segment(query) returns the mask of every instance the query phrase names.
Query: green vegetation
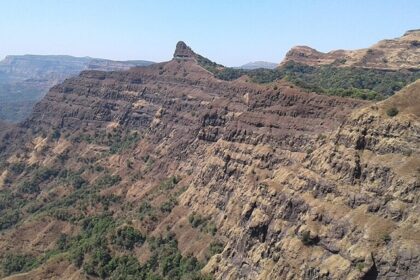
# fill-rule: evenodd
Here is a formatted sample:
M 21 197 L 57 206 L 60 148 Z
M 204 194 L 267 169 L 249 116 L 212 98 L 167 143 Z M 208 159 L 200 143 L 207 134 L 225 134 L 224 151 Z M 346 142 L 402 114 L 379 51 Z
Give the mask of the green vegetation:
M 135 209 L 135 204 L 127 201 L 123 203 L 120 196 L 110 193 L 106 190 L 121 183 L 122 178 L 102 167 L 103 159 L 110 156 L 113 152 L 120 153 L 126 150 L 134 149 L 136 141 L 140 138 L 137 134 L 115 131 L 111 133 L 79 136 L 60 132 L 60 136 L 72 141 L 85 141 L 98 144 L 109 145 L 110 149 L 100 154 L 76 155 L 66 152 L 49 166 L 27 165 L 23 163 L 2 163 L 2 168 L 9 170 L 7 188 L 0 189 L 0 231 L 12 228 L 19 223 L 30 219 L 35 222 L 54 220 L 64 221 L 68 225 L 81 229 L 74 234 L 57 234 L 54 249 L 34 256 L 15 255 L 7 259 L 2 254 L 0 272 L 3 275 L 31 270 L 56 255 L 68 259 L 90 277 L 108 279 L 211 279 L 199 273 L 203 265 L 195 257 L 181 255 L 175 235 L 168 232 L 164 233 L 165 237 L 150 238 L 138 230 L 130 221 L 146 219 L 143 223 L 145 232 L 153 231 L 159 220 L 168 215 L 178 203 L 177 197 L 186 189 L 179 185 L 180 177 L 171 176 L 161 182 L 149 193 L 142 200 L 139 208 Z M 145 244 L 150 250 L 151 257 L 146 263 L 140 264 L 133 250 Z M 161 204 L 154 206 L 150 205 L 157 198 L 166 197 Z M 129 177 L 139 173 L 132 164 L 132 170 L 128 167 Z M 153 164 L 153 158 L 149 156 L 144 159 L 146 164 Z M 50 154 L 47 146 L 43 152 L 46 156 Z M 44 135 L 53 138 L 51 132 Z M 144 171 L 140 170 L 139 181 Z
M 60 138 L 61 134 L 59 130 L 57 129 L 56 129 L 52 132 L 51 137 L 53 140 L 58 140 Z
M 194 213 L 189 216 L 189 221 L 192 226 L 192 227 L 196 228 L 206 223 L 208 219 L 207 219 L 200 215 L 195 213 Z
M 150 203 L 146 201 L 140 205 L 138 212 L 139 214 L 139 219 L 142 221 L 146 219 L 152 221 L 157 221 L 156 209 L 152 207 Z
M 200 55 L 197 55 L 197 58 L 198 64 L 207 70 L 213 73 L 218 73 L 216 72 L 220 70 L 219 69 L 223 68 L 223 65 L 218 64 Z
M 20 215 L 20 214 L 18 210 L 14 210 L 8 209 L 2 211 L 0 217 L 0 230 L 3 230 L 9 228 L 14 225 L 19 221 Z
M 210 217 L 204 217 L 198 214 L 194 213 L 189 216 L 189 221 L 192 227 L 197 228 L 201 231 L 210 234 L 214 236 L 217 232 L 217 228 L 215 224 L 210 219 Z
M 160 210 L 165 213 L 170 213 L 172 210 L 178 203 L 176 199 L 177 198 L 171 197 L 160 206 Z
M 289 62 L 281 67 L 274 69 L 262 69 L 248 70 L 232 68 L 227 68 L 220 65 L 216 67 L 209 63 L 205 63 L 202 65 L 216 76 L 214 77 L 224 80 L 234 80 L 244 75 L 248 75 L 251 81 L 257 83 L 269 83 L 277 80 L 284 79 L 304 89 L 322 94 L 363 99 L 370 100 L 380 100 L 392 95 L 406 85 L 420 78 L 420 71 L 390 71 L 374 69 L 368 69 L 352 67 L 338 67 L 331 65 L 327 65 L 316 67 L 301 64 L 293 62 Z
M 219 241 L 214 241 L 209 245 L 208 250 L 206 256 L 208 259 L 213 256 L 213 255 L 222 253 L 224 248 L 224 244 Z
M 65 235 L 61 235 L 56 245 L 57 249 L 62 252 L 70 252 L 70 258 L 76 266 L 81 267 L 87 274 L 105 279 L 184 279 L 211 279 L 200 274 L 201 265 L 196 258 L 189 256 L 185 257 L 181 255 L 178 249 L 177 242 L 173 234 L 169 234 L 165 237 L 149 238 L 147 240 L 152 255 L 146 263 L 142 266 L 133 255 L 118 254 L 112 249 L 111 244 L 125 251 L 131 251 L 136 246 L 142 245 L 147 239 L 131 226 L 116 227 L 116 222 L 107 214 L 100 216 L 87 218 L 81 221 L 82 231 L 78 236 L 71 238 Z
M 28 255 L 8 255 L 3 259 L 2 264 L 2 268 L 5 274 L 8 275 L 19 272 L 23 272 L 28 271 L 35 267 L 37 263 L 36 259 L 32 256 Z
M 9 170 L 14 174 L 16 175 L 20 175 L 25 169 L 26 168 L 26 164 L 19 162 L 18 163 L 14 163 L 9 166 Z
M 387 233 L 385 234 L 381 237 L 383 241 L 387 244 L 388 243 L 392 240 L 391 236 Z
M 360 271 L 364 271 L 363 270 L 365 266 L 365 263 L 363 262 L 359 262 L 356 264 L 356 268 Z
M 117 245 L 118 246 L 127 250 L 131 250 L 133 249 L 135 245 L 140 245 L 145 241 L 145 237 L 138 232 L 137 230 L 130 226 L 126 226 L 121 228 L 117 229 L 116 234 L 112 236 L 112 243 Z
M 301 238 L 302 243 L 307 246 L 315 245 L 319 240 L 318 237 L 311 237 L 311 235 L 310 231 L 303 231 L 300 240 Z
M 160 185 L 160 189 L 163 190 L 170 190 L 174 188 L 178 183 L 180 180 L 179 178 L 175 176 L 172 176 L 167 179 L 161 182 Z
M 122 151 L 130 148 L 134 146 L 140 139 L 138 132 L 134 132 L 132 133 L 127 135 L 121 136 L 121 134 L 114 134 L 114 138 L 112 140 L 111 138 L 112 144 L 110 147 L 110 153 L 112 154 L 116 154 Z
M 199 274 L 202 266 L 195 257 L 189 256 L 185 257 L 181 255 L 177 247 L 177 241 L 171 233 L 166 237 L 151 238 L 148 240 L 152 253 L 152 254 L 145 266 L 151 273 L 155 275 L 156 279 L 194 279 L 198 280 L 211 279 L 210 277 Z
M 58 171 L 54 169 L 46 167 L 40 167 L 36 169 L 35 170 L 29 180 L 27 180 L 23 181 L 18 187 L 19 191 L 23 193 L 30 194 L 37 193 L 41 190 L 40 189 L 39 185 L 44 182 L 49 180 L 57 176 L 58 175 Z
M 77 142 L 86 142 L 90 144 L 95 144 L 107 146 L 109 147 L 109 154 L 116 154 L 134 147 L 135 145 L 141 138 L 137 131 L 131 132 L 125 132 L 121 130 L 116 129 L 112 132 L 107 133 L 103 132 L 95 132 L 95 134 L 82 134 L 74 137 L 73 140 Z
M 396 107 L 392 107 L 387 110 L 387 115 L 391 117 L 392 117 L 396 116 L 399 112 L 399 111 Z
M 111 187 L 117 184 L 122 180 L 120 176 L 118 175 L 112 175 L 106 174 L 99 178 L 95 181 L 95 185 L 99 188 L 106 188 Z

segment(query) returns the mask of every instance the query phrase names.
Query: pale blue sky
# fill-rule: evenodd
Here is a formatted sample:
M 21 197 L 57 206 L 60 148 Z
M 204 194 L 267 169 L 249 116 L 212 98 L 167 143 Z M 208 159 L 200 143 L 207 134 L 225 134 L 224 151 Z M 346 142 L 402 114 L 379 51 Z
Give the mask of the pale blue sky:
M 334 49 L 349 49 L 367 47 L 380 39 L 397 37 L 403 34 L 406 30 L 420 28 L 420 0 L 273 0 L 200 0 L 70 0 L 0 0 L 0 57 L 10 54 L 65 54 L 79 56 L 88 56 L 122 60 L 131 59 L 143 59 L 157 61 L 170 60 L 177 40 L 183 40 L 197 52 L 220 63 L 230 66 L 240 65 L 250 61 L 262 60 L 276 62 L 280 62 L 288 49 L 295 45 L 308 45 L 323 51 Z

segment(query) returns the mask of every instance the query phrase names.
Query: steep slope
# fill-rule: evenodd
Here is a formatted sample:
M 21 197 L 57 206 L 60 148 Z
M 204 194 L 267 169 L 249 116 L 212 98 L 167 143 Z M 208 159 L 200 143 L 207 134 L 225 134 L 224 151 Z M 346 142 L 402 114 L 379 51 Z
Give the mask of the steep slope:
M 203 66 L 221 67 L 208 61 L 180 41 L 172 61 L 118 72 L 86 71 L 52 88 L 19 129 L 7 133 L 1 142 L 0 175 L 0 252 L 3 276 L 21 271 L 10 279 L 38 278 L 51 280 L 58 275 L 70 279 L 120 278 L 123 273 L 142 280 L 152 276 L 161 279 L 207 279 L 208 274 L 217 279 L 361 279 L 392 278 L 415 279 L 419 269 L 415 264 L 418 259 L 418 173 L 416 169 L 419 149 L 418 82 L 383 103 L 375 104 L 365 101 L 308 93 L 283 81 L 277 81 L 269 86 L 252 83 L 243 78 L 232 81 L 219 80 Z M 399 109 L 396 116 L 390 117 L 385 113 L 392 107 Z
M 419 128 L 420 83 L 416 82 L 388 100 L 356 111 L 338 130 L 318 142 L 319 147 L 299 161 L 276 168 L 261 183 L 253 185 L 241 175 L 236 188 L 220 189 L 214 175 L 207 181 L 207 188 L 200 187 L 190 192 L 184 198 L 190 205 L 213 205 L 227 195 L 233 199 L 224 209 L 213 209 L 212 216 L 219 217 L 220 231 L 231 237 L 223 253 L 207 265 L 206 270 L 216 273 L 218 279 L 414 279 L 419 275 L 420 242 L 418 238 L 420 229 L 418 218 L 419 214 Z M 386 112 L 394 106 L 400 111 L 396 117 L 389 117 Z M 206 174 L 216 168 L 205 166 L 200 177 L 209 178 Z M 229 150 L 223 148 L 224 154 L 229 154 Z
M 107 71 L 125 70 L 135 66 L 144 66 L 152 64 L 152 62 L 146 61 L 116 61 L 86 57 L 59 56 L 25 55 L 20 56 L 7 56 L 4 60 L 0 61 L 0 120 L 15 122 L 21 121 L 28 117 L 34 104 L 42 98 L 47 92 L 49 88 L 67 78 L 78 74 L 84 70 L 91 69 Z
M 281 65 L 291 61 L 313 66 L 328 65 L 334 65 L 342 67 L 357 67 L 392 70 L 407 69 L 420 69 L 420 30 L 412 30 L 406 32 L 403 36 L 395 39 L 385 40 L 381 41 L 367 49 L 353 50 L 349 51 L 345 50 L 339 50 L 323 53 L 306 46 L 299 46 L 292 48 L 287 54 Z

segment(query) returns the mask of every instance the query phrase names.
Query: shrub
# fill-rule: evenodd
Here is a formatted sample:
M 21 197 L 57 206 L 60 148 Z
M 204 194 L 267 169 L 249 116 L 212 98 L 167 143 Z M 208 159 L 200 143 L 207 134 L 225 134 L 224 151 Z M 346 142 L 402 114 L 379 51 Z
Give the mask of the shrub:
M 387 110 L 387 115 L 391 117 L 392 117 L 396 116 L 399 112 L 397 108 L 396 107 L 392 107 Z
M 140 140 L 140 136 L 137 132 L 133 132 L 123 137 L 119 134 L 115 134 L 112 140 L 113 143 L 111 144 L 110 148 L 110 152 L 111 154 L 115 154 L 127 149 L 131 148 Z
M 34 193 L 38 193 L 40 190 L 39 186 L 32 181 L 25 181 L 21 184 L 19 185 L 18 190 L 23 193 L 31 194 Z
M 95 181 L 97 187 L 102 188 L 110 187 L 115 185 L 121 181 L 123 179 L 118 175 L 109 175 L 107 174 L 97 179 L 96 182 Z
M 202 225 L 207 223 L 208 219 L 207 219 L 202 216 L 194 213 L 189 216 L 189 221 L 192 226 L 192 227 L 196 228 Z
M 359 262 L 356 264 L 356 268 L 360 271 L 362 271 L 363 270 L 365 266 L 364 262 Z
M 138 231 L 132 227 L 130 226 L 125 226 L 125 227 L 117 229 L 116 233 L 112 238 L 112 243 L 115 244 L 120 247 L 128 250 L 132 250 L 133 249 L 135 245 L 139 245 L 143 243 L 145 241 L 145 237 Z
M 177 200 L 173 197 L 170 197 L 169 199 L 160 206 L 160 210 L 165 213 L 170 213 L 174 207 L 178 204 Z
M 160 272 L 164 279 L 205 279 L 199 272 L 202 266 L 195 257 L 191 256 L 182 257 L 178 249 L 178 244 L 173 234 L 171 234 L 164 238 L 160 237 L 156 238 L 150 238 L 148 241 L 152 254 L 148 261 L 143 268 L 148 268 L 149 272 Z M 162 277 L 156 277 L 155 279 L 162 279 Z
M 1 214 L 0 219 L 0 230 L 6 229 L 9 228 L 14 225 L 19 221 L 20 215 L 19 211 L 17 210 L 8 210 Z
M 110 266 L 108 265 L 112 259 L 112 257 L 110 254 L 109 249 L 103 246 L 99 246 L 99 247 L 94 248 L 92 253 L 89 259 L 85 260 L 83 267 L 84 271 L 89 275 L 98 276 L 103 279 L 108 277 L 111 271 Z
M 15 163 L 10 165 L 10 167 L 9 167 L 12 172 L 17 175 L 21 174 L 25 169 L 26 167 L 25 163 L 24 163 L 18 162 L 20 163 Z
M 391 236 L 387 233 L 382 236 L 382 239 L 385 243 L 389 243 L 391 240 Z
M 27 255 L 9 255 L 4 258 L 4 259 L 2 263 L 3 270 L 6 275 L 9 275 L 13 273 L 20 272 L 28 271 L 36 265 L 36 260 L 33 256 Z
M 57 246 L 58 250 L 63 251 L 69 248 L 70 239 L 68 235 L 66 234 L 60 234 L 60 235 L 56 243 L 56 248 Z
M 319 239 L 318 237 L 311 237 L 310 231 L 304 231 L 303 233 L 302 231 L 301 239 L 302 243 L 307 246 L 313 245 L 317 243 L 318 243 Z
M 177 185 L 180 180 L 179 178 L 175 176 L 172 176 L 168 178 L 160 183 L 160 189 L 163 190 L 168 190 L 172 189 Z
M 64 221 L 68 221 L 71 220 L 72 216 L 67 209 L 54 209 L 56 210 L 51 210 L 51 211 L 50 215 L 58 220 Z
M 222 253 L 224 248 L 224 244 L 219 241 L 215 241 L 211 243 L 210 242 L 206 256 L 208 258 L 212 257 L 213 255 Z
M 109 270 L 113 270 L 110 274 L 110 278 L 109 279 L 113 280 L 136 279 L 144 279 L 145 274 L 139 262 L 136 257 L 130 256 L 125 255 L 120 257 L 114 258 L 108 263 Z
M 61 134 L 59 130 L 54 130 L 52 133 L 51 138 L 54 140 L 58 140 L 60 138 Z
M 152 219 L 150 220 L 156 221 L 157 219 L 156 215 L 155 214 L 155 208 L 152 207 L 150 203 L 146 201 L 141 204 L 138 211 L 140 220 L 143 221 L 146 217 L 150 217 Z

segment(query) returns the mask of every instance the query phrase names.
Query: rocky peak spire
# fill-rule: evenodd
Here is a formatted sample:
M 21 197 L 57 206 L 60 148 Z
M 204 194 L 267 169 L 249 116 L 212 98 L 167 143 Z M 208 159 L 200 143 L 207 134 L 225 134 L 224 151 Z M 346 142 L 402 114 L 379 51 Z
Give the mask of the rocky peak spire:
M 174 54 L 174 59 L 193 59 L 197 56 L 196 55 L 189 46 L 186 45 L 185 42 L 181 41 L 179 41 L 176 46 L 176 48 Z

